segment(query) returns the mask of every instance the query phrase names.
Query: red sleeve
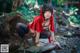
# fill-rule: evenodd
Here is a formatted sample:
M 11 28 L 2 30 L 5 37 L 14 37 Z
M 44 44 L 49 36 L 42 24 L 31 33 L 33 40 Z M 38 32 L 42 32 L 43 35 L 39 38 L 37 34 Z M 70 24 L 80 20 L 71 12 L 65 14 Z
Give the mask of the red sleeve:
M 40 23 L 38 18 L 36 16 L 35 18 L 31 25 L 30 24 L 30 29 L 32 29 L 34 31 L 41 32 L 42 30 L 41 23 Z
M 41 24 L 40 24 L 38 20 L 35 27 L 35 29 L 37 32 L 41 32 L 42 30 Z

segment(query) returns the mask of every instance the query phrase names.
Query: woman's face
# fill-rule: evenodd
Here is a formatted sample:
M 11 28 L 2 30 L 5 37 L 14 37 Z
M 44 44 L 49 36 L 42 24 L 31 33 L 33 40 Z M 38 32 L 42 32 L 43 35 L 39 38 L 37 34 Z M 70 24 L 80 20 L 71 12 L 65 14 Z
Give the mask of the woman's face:
M 44 14 L 45 20 L 50 18 L 51 16 L 51 12 L 50 11 L 46 11 Z

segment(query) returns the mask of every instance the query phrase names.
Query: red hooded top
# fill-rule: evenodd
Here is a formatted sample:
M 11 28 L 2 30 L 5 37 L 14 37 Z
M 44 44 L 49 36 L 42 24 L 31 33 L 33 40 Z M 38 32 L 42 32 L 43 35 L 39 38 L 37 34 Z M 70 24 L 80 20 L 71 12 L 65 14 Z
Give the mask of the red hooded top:
M 32 23 L 30 24 L 29 25 L 29 29 L 34 30 L 32 31 L 42 32 L 44 30 L 42 24 L 45 20 L 44 19 L 43 14 L 41 9 L 40 14 L 40 15 L 35 17 Z M 54 32 L 54 21 L 53 17 L 54 19 L 53 15 L 51 15 L 49 25 L 50 27 L 50 31 Z

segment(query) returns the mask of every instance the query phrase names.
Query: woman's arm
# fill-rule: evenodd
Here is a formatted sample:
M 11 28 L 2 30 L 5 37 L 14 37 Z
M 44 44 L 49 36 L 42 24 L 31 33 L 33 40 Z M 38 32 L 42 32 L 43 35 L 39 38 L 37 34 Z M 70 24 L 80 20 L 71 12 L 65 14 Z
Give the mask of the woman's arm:
M 35 39 L 35 43 L 39 43 L 40 33 L 41 32 L 38 32 L 36 31 L 35 37 L 36 35 Z
M 55 39 L 54 32 L 50 30 L 50 26 L 49 25 L 49 30 L 51 34 L 51 40 L 53 40 L 53 42 L 57 41 Z
M 51 32 L 51 36 L 54 43 L 56 40 L 55 39 L 54 32 Z

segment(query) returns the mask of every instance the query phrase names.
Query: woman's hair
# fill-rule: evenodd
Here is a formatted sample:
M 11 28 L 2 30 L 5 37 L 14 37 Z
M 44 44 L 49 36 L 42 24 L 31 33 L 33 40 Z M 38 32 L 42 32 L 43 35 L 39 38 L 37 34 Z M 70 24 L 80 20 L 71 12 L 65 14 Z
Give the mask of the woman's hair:
M 52 5 L 48 4 L 44 4 L 42 7 L 42 11 L 43 15 L 46 11 L 50 11 L 52 15 L 53 13 L 53 9 Z

